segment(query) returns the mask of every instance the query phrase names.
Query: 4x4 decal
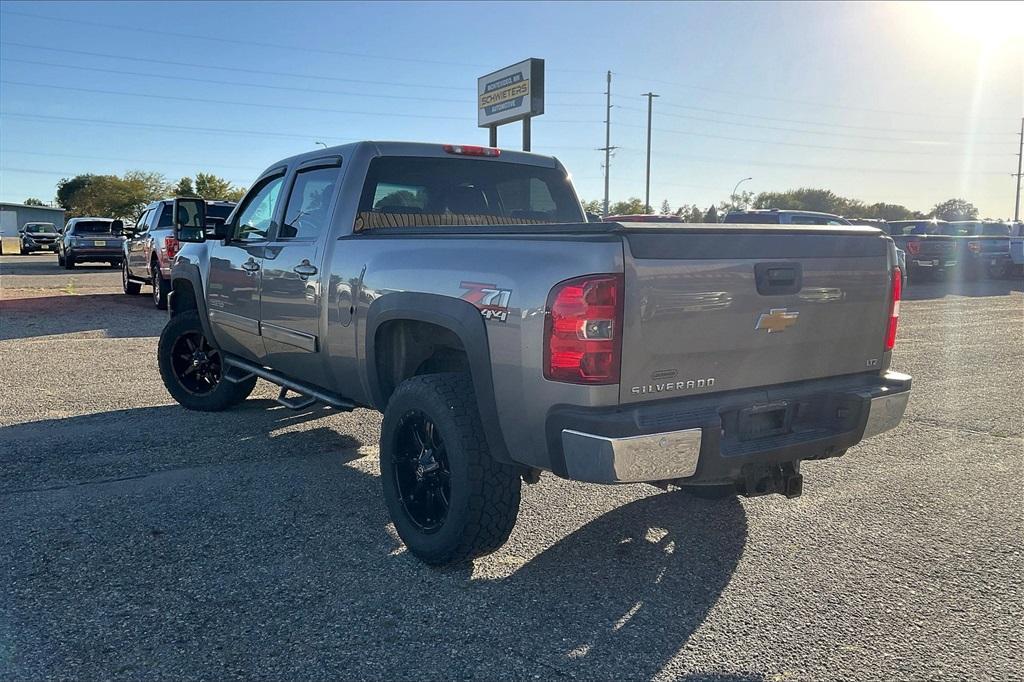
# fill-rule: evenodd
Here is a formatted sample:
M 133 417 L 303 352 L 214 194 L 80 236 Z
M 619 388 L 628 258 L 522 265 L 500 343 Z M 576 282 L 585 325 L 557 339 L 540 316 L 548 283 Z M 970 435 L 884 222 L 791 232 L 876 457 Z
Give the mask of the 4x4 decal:
M 508 304 L 513 290 L 497 288 L 495 284 L 462 281 L 459 286 L 467 291 L 461 298 L 473 304 L 480 310 L 483 317 L 487 320 L 497 320 L 506 323 L 509 313 Z

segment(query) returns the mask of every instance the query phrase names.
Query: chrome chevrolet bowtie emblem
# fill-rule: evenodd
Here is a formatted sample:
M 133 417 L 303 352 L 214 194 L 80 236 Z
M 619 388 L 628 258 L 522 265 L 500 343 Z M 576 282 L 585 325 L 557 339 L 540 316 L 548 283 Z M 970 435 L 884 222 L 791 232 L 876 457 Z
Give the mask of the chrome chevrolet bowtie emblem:
M 772 333 L 781 332 L 796 323 L 799 313 L 795 311 L 789 311 L 784 308 L 771 309 L 769 313 L 761 313 L 754 330 L 765 330 L 770 334 Z

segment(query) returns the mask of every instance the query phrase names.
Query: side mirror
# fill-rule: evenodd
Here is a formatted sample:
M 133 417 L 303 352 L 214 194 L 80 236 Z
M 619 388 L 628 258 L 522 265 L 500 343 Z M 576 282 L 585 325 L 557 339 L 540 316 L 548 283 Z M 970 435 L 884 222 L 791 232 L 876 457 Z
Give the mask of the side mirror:
M 205 229 L 206 221 L 206 202 L 200 198 L 176 198 L 173 203 L 172 220 L 177 239 L 181 242 L 192 243 L 201 243 L 206 241 Z
M 207 239 L 220 240 L 229 240 L 233 231 L 231 226 L 222 218 L 211 218 L 207 220 L 206 231 Z
M 111 228 L 112 233 L 117 236 L 123 236 L 125 232 L 125 229 L 123 221 L 119 219 L 115 219 L 112 223 Z

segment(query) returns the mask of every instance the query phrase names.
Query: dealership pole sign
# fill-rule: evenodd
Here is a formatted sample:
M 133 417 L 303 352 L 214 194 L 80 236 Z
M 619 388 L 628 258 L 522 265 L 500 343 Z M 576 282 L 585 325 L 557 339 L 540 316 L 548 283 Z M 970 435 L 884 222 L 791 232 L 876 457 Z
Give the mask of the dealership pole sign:
M 531 118 L 544 113 L 544 60 L 532 58 L 519 63 L 493 72 L 478 79 L 478 126 L 490 129 L 490 146 L 497 146 L 497 126 L 521 120 L 523 121 L 523 151 L 530 151 L 530 126 Z

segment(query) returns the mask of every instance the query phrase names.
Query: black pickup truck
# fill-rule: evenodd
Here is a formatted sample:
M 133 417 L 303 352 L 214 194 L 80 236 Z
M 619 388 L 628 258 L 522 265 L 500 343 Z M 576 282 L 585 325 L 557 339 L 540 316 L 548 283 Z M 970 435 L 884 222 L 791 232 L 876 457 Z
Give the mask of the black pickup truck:
M 888 230 L 897 247 L 906 252 L 907 272 L 908 279 L 913 280 L 927 274 L 943 277 L 958 267 L 959 257 L 956 238 L 948 234 L 948 222 L 931 219 L 892 221 L 888 222 Z

